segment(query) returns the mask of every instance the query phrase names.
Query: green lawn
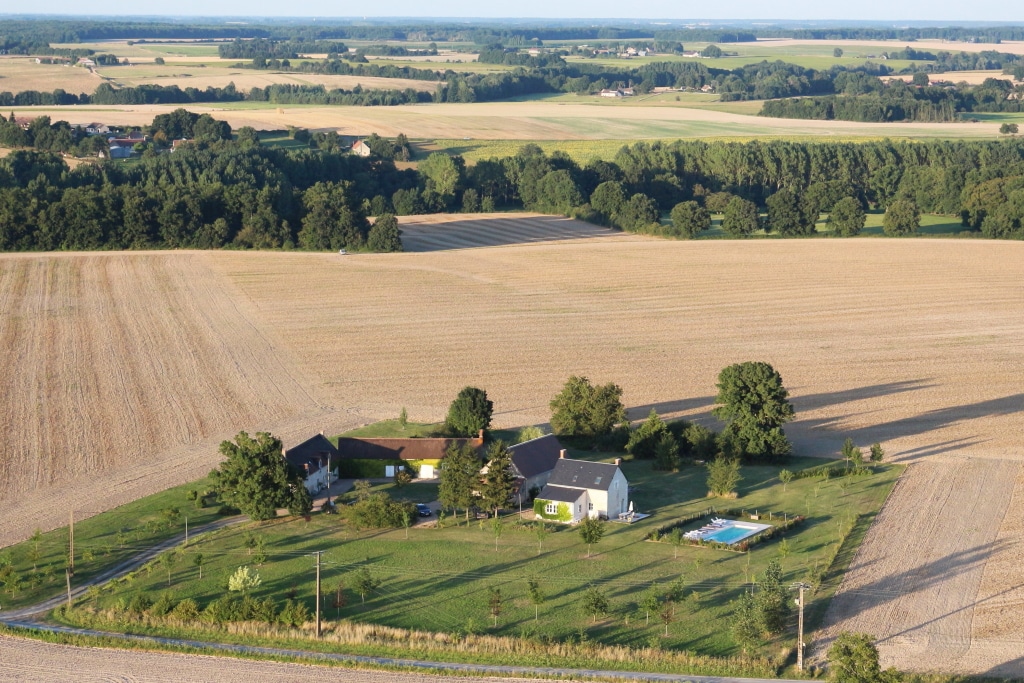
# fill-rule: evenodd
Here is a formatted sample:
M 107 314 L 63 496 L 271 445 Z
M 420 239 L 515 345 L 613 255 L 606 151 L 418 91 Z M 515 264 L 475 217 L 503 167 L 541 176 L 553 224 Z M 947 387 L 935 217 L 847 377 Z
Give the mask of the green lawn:
M 216 507 L 199 509 L 185 497 L 189 490 L 205 491 L 210 485 L 206 478 L 193 483 L 173 488 L 75 523 L 75 576 L 72 583 L 83 582 L 164 540 L 183 532 L 186 517 L 190 528 L 195 528 L 219 518 Z M 33 604 L 61 592 L 65 586 L 65 569 L 68 551 L 68 526 L 42 534 L 38 546 L 38 557 L 34 564 L 32 558 L 35 542 L 28 541 L 0 550 L 0 577 L 8 560 L 21 585 L 14 591 L 9 579 L 0 578 L 3 587 L 2 604 L 6 609 Z M 175 507 L 180 510 L 180 518 L 173 524 L 167 525 L 164 511 Z M 81 517 L 89 513 L 86 501 L 79 501 L 76 516 Z
M 347 437 L 380 438 L 390 438 L 434 437 L 443 436 L 443 423 L 420 423 L 408 422 L 403 429 L 398 419 L 379 421 L 378 422 L 346 432 L 340 435 Z M 332 439 L 337 444 L 336 437 Z
M 327 616 L 445 633 L 474 631 L 504 635 L 540 635 L 564 640 L 582 634 L 596 642 L 640 647 L 651 643 L 711 655 L 730 655 L 738 652 L 728 631 L 730 603 L 780 550 L 777 539 L 754 547 L 748 554 L 683 547 L 675 560 L 672 545 L 643 540 L 651 530 L 714 503 L 705 498 L 705 471 L 693 465 L 674 475 L 652 471 L 649 461 L 623 464 L 638 511 L 653 513 L 651 518 L 632 525 L 607 524 L 607 534 L 589 557 L 575 530 L 559 527 L 545 539 L 540 554 L 533 528 L 523 528 L 514 512 L 504 518 L 497 548 L 489 521 L 442 528 L 382 531 L 358 531 L 349 527 L 341 515 L 314 515 L 310 522 L 286 518 L 249 526 L 266 540 L 267 562 L 257 569 L 264 581 L 254 595 L 282 600 L 290 593 L 312 605 L 314 572 L 310 551 L 324 550 L 324 588 L 331 595 L 341 583 L 349 592 L 348 607 L 327 609 Z M 815 477 L 793 481 L 785 492 L 776 478 L 779 466 L 745 466 L 739 499 L 717 505 L 808 516 L 808 522 L 787 536 L 790 554 L 782 559 L 787 581 L 800 579 L 827 557 L 849 521 L 878 509 L 902 468 L 886 464 L 876 475 L 823 481 Z M 187 557 L 175 565 L 170 590 L 175 598 L 193 597 L 203 605 L 222 594 L 225 581 L 237 568 L 251 562 L 242 543 L 244 529 L 232 527 L 197 542 L 188 551 L 205 556 L 202 581 Z M 690 596 L 664 639 L 662 625 L 654 619 L 648 627 L 637 613 L 636 602 L 641 591 L 654 583 L 663 586 L 681 576 Z M 167 589 L 167 572 L 156 569 L 103 593 L 98 602 L 100 608 L 143 591 L 154 596 Z M 580 596 L 591 585 L 599 587 L 611 600 L 614 614 L 593 624 L 580 611 Z M 352 591 L 352 571 L 365 565 L 383 582 L 363 605 Z M 536 576 L 547 596 L 538 622 L 525 596 L 525 580 Z M 506 602 L 495 628 L 488 612 L 488 590 L 499 586 Z M 794 459 L 786 467 L 796 469 L 823 464 L 818 459 Z M 770 643 L 764 652 L 773 654 L 780 643 Z M 407 492 L 431 493 L 407 487 Z

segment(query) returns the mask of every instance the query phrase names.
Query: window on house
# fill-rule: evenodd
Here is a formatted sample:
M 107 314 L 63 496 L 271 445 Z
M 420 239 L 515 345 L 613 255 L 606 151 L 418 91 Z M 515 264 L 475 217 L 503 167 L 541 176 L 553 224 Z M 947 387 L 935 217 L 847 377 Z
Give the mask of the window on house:
M 588 505 L 588 509 L 589 511 L 593 511 L 594 507 L 593 503 L 589 503 Z
M 595 486 L 600 485 L 601 481 L 603 477 L 602 476 L 598 476 L 595 481 Z
M 545 506 L 545 512 L 548 514 L 557 514 L 557 502 L 548 502 Z

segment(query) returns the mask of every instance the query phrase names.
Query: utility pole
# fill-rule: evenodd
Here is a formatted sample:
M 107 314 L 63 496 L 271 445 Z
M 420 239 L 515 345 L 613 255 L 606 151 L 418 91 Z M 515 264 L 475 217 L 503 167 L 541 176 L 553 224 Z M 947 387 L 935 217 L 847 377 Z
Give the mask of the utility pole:
M 69 510 L 69 558 L 68 568 L 69 576 L 74 573 L 74 515 L 73 510 Z
M 188 520 L 187 516 L 185 516 L 184 521 L 185 531 L 184 542 L 183 546 L 187 546 L 188 542 Z
M 321 634 L 321 557 L 322 551 L 315 551 L 316 561 L 316 638 L 320 640 Z
M 796 602 L 799 608 L 798 615 L 797 661 L 797 671 L 803 671 L 804 649 L 805 649 L 804 636 L 804 608 L 805 604 L 804 595 L 804 590 L 810 588 L 808 584 L 801 582 L 793 583 L 791 587 L 799 589 L 799 596 Z
M 67 596 L 67 609 L 69 612 L 72 606 L 71 585 L 70 576 L 71 578 L 71 573 L 70 569 L 66 569 Z

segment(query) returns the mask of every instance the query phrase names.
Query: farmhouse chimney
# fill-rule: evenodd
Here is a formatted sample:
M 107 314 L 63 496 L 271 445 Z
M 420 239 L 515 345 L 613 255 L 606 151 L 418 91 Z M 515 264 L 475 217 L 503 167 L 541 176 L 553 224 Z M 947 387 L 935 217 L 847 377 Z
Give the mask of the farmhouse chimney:
M 561 459 L 565 459 L 566 457 L 566 449 L 561 449 L 559 452 L 559 458 Z
M 622 462 L 622 458 L 617 456 L 614 460 L 615 467 L 616 466 L 621 466 Z

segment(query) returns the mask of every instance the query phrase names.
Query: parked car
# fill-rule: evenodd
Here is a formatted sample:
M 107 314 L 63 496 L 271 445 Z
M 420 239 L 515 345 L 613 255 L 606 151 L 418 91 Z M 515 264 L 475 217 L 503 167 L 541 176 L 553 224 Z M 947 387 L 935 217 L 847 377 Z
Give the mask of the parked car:
M 420 503 L 415 506 L 420 517 L 428 517 L 432 516 L 432 513 L 428 506 L 425 504 Z

